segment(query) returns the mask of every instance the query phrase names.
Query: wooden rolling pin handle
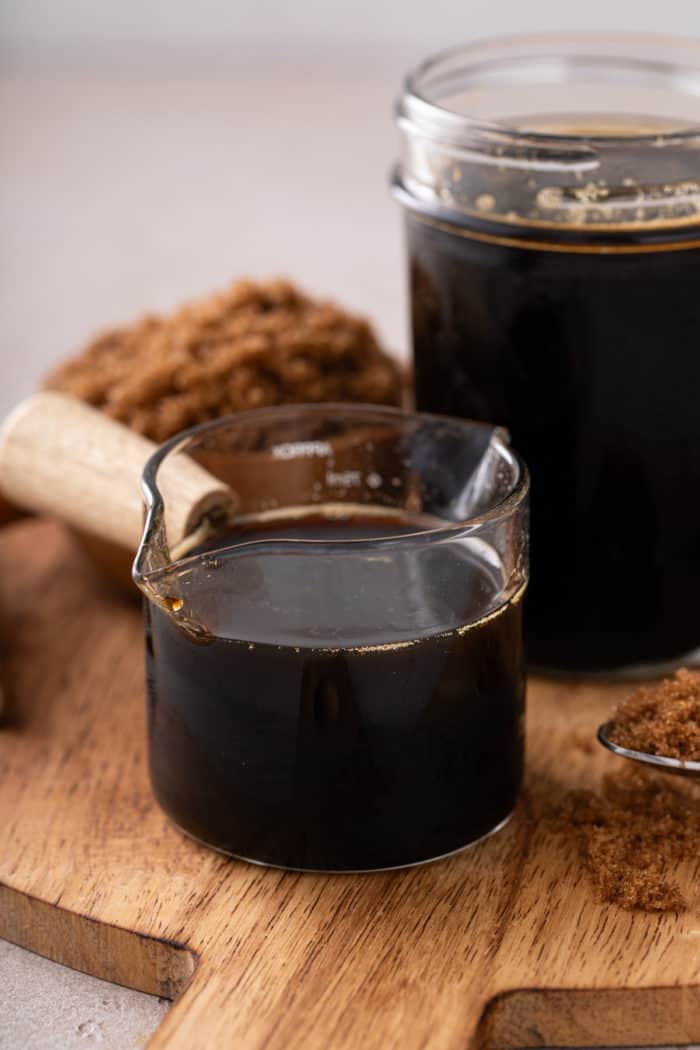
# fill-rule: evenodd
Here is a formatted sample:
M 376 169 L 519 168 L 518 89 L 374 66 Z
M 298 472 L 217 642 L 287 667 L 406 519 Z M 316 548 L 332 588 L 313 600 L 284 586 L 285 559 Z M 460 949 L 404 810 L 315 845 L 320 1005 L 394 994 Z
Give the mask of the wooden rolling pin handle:
M 134 552 L 140 541 L 143 524 L 143 504 L 140 485 L 143 468 L 158 446 L 77 399 L 55 392 L 40 392 L 20 404 L 0 427 L 0 489 L 11 502 L 23 508 L 60 519 L 70 525 Z M 158 481 L 164 499 L 169 545 L 179 543 L 210 512 L 231 515 L 235 508 L 234 492 L 182 452 L 168 457 L 160 469 Z

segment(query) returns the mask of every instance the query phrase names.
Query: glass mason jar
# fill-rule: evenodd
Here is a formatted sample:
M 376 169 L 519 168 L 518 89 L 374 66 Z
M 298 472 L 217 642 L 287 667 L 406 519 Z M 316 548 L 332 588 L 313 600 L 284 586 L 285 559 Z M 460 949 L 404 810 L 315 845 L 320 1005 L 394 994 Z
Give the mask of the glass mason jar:
M 445 53 L 427 62 L 408 77 L 397 110 L 403 145 L 392 188 L 406 213 L 417 408 L 489 421 L 506 426 L 532 474 L 532 576 L 526 609 L 526 636 L 532 665 L 560 671 L 599 672 L 681 663 L 700 645 L 700 208 L 700 44 L 656 37 L 576 34 L 494 40 Z
M 150 770 L 159 803 L 184 831 L 219 850 L 261 863 L 302 870 L 367 870 L 419 863 L 462 848 L 504 824 L 516 803 L 523 767 L 524 666 L 521 637 L 521 599 L 527 580 L 527 472 L 500 429 L 474 423 L 358 405 L 296 405 L 249 412 L 203 425 L 171 440 L 150 460 L 143 477 L 148 514 L 133 577 L 145 595 Z M 230 516 L 184 526 L 181 509 L 183 466 L 187 477 L 206 478 L 214 493 L 230 492 Z

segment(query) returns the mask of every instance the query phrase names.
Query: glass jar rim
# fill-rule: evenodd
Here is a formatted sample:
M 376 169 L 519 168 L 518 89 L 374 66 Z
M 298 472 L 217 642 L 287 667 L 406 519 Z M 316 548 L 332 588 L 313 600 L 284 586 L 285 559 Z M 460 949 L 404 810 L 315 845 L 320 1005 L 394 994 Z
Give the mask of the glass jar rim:
M 470 72 L 482 72 L 498 60 L 488 56 L 488 51 L 511 51 L 510 57 L 500 57 L 499 62 L 523 63 L 528 48 L 546 47 L 554 50 L 538 57 L 556 60 L 562 73 L 580 68 L 583 61 L 596 61 L 612 69 L 635 71 L 657 79 L 681 97 L 697 97 L 700 107 L 700 40 L 668 35 L 633 33 L 568 32 L 522 34 L 485 38 L 434 53 L 407 74 L 397 108 L 398 123 L 437 137 L 459 137 L 465 133 L 491 140 L 505 138 L 512 142 L 562 150 L 591 147 L 602 144 L 630 145 L 680 143 L 700 137 L 700 122 L 667 131 L 632 133 L 601 134 L 543 131 L 516 126 L 506 120 L 481 118 L 458 112 L 430 96 L 427 90 L 429 80 L 458 60 L 461 64 L 450 75 L 455 78 L 461 76 L 466 86 Z M 573 53 L 581 47 L 599 50 L 597 54 Z M 653 57 L 664 51 L 673 58 Z
M 509 434 L 505 428 L 473 420 L 366 403 L 320 402 L 280 405 L 249 410 L 225 416 L 196 425 L 177 434 L 160 445 L 145 464 L 141 485 L 146 511 L 142 536 L 134 561 L 132 575 L 136 581 L 143 581 L 163 571 L 147 569 L 149 547 L 162 535 L 164 500 L 157 481 L 158 469 L 169 456 L 187 451 L 187 447 L 200 436 L 238 424 L 242 425 L 293 420 L 301 414 L 307 416 L 347 418 L 358 420 L 421 422 L 435 426 L 452 426 L 465 431 L 475 429 L 491 431 L 499 452 L 513 468 L 514 479 L 506 494 L 485 511 L 462 520 L 397 536 L 379 536 L 368 539 L 283 539 L 250 541 L 250 546 L 257 545 L 262 548 L 272 543 L 291 546 L 303 544 L 307 549 L 357 550 L 392 547 L 409 541 L 420 542 L 459 538 L 493 522 L 505 519 L 517 510 L 529 494 L 530 482 L 527 465 L 509 443 Z M 169 568 L 183 566 L 192 556 L 170 559 Z

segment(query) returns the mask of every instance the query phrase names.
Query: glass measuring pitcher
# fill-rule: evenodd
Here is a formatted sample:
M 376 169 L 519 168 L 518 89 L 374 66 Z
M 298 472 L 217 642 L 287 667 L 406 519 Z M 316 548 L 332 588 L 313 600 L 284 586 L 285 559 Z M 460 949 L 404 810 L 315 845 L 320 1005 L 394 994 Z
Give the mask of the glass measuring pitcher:
M 524 680 L 520 603 L 527 580 L 527 469 L 509 447 L 506 432 L 483 424 L 364 406 L 311 405 L 258 410 L 196 428 L 162 446 L 143 473 L 147 518 L 133 578 L 145 595 L 150 761 L 153 789 L 162 807 L 185 832 L 219 850 L 255 862 L 302 870 L 362 871 L 414 864 L 454 852 L 499 827 L 513 810 L 522 774 Z M 231 499 L 183 526 L 169 516 L 168 465 L 184 455 Z

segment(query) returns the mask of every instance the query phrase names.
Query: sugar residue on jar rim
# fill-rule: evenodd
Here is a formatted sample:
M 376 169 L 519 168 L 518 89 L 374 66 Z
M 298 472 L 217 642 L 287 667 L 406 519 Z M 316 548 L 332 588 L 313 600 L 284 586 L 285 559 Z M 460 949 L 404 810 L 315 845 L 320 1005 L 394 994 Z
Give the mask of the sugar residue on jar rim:
M 700 89 L 700 43 L 653 36 L 618 34 L 548 34 L 481 42 L 435 56 L 409 75 L 397 107 L 397 122 L 402 134 L 402 155 L 394 177 L 394 191 L 406 207 L 457 223 L 571 232 L 638 233 L 689 232 L 700 225 L 700 123 L 698 116 Z M 528 112 L 521 112 L 523 98 L 527 98 Z

